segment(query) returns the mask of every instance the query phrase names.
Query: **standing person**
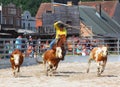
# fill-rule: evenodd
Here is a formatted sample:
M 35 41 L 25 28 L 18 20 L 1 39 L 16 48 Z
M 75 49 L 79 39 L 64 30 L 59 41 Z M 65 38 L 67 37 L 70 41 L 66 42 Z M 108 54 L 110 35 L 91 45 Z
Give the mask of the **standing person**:
M 54 23 L 54 28 L 56 32 L 56 36 L 54 40 L 52 40 L 52 42 L 50 44 L 50 49 L 51 49 L 59 37 L 59 35 L 66 35 L 67 37 L 67 31 L 63 22 L 59 21 L 58 21 Z
M 29 36 L 29 39 L 27 49 L 27 56 L 34 57 L 34 45 L 33 40 L 31 36 Z
M 17 37 L 15 43 L 15 48 L 21 50 L 22 50 L 22 36 L 21 35 Z
M 49 42 L 48 39 L 44 45 L 44 50 L 46 51 L 49 47 Z

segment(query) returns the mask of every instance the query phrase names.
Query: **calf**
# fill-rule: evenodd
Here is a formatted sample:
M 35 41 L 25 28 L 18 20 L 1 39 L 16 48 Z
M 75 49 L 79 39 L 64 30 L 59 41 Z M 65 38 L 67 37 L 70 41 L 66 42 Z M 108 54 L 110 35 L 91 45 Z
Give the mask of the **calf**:
M 48 50 L 44 53 L 42 57 L 43 57 L 43 61 L 44 67 L 46 70 L 46 75 L 53 75 L 53 73 L 57 68 L 60 61 L 62 57 L 62 51 L 61 47 L 56 47 L 56 48 L 49 50 Z
M 24 57 L 21 51 L 17 49 L 13 51 L 10 57 L 10 61 L 12 70 L 13 70 L 13 75 L 16 77 L 20 71 L 20 66 L 22 65 L 24 58 Z
M 88 66 L 87 73 L 89 72 L 89 68 L 90 66 L 91 60 L 93 60 L 97 62 L 97 66 L 98 72 L 97 70 L 97 74 L 99 77 L 104 70 L 106 65 L 107 59 L 108 51 L 106 46 L 102 46 L 100 47 L 96 47 L 92 49 L 90 53 L 90 57 L 88 62 Z

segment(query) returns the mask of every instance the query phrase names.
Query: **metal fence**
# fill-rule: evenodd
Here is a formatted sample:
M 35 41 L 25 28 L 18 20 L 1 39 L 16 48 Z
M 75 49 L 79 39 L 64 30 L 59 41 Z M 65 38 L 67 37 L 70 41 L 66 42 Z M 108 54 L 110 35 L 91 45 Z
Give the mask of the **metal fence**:
M 119 38 L 115 39 L 117 38 L 110 38 L 102 39 L 104 38 L 90 39 L 85 39 L 77 38 L 79 39 L 74 39 L 70 38 L 72 39 L 67 39 L 67 47 L 66 51 L 67 50 L 66 54 L 69 55 L 82 55 L 82 52 L 84 51 L 88 53 L 85 55 L 89 55 L 90 50 L 94 47 L 101 45 L 107 45 L 108 47 L 109 56 L 110 55 L 119 55 L 120 53 L 120 40 Z M 16 49 L 16 45 L 21 45 L 21 48 L 22 52 L 26 52 L 27 47 L 28 49 L 28 44 L 29 40 L 25 38 L 22 38 L 22 44 L 15 44 L 16 39 L 6 38 L 8 39 L 4 38 L 0 38 L 0 58 L 9 58 L 10 55 L 13 50 Z M 35 39 L 33 40 L 34 44 L 33 44 L 38 54 L 40 54 L 40 55 L 48 49 L 48 45 L 51 41 L 53 39 L 39 39 L 35 40 Z M 81 49 L 80 52 L 81 50 L 81 54 L 78 54 L 76 50 L 79 49 L 77 48 Z M 83 48 L 87 49 L 85 50 L 83 50 Z M 79 48 L 80 47 L 82 48 Z

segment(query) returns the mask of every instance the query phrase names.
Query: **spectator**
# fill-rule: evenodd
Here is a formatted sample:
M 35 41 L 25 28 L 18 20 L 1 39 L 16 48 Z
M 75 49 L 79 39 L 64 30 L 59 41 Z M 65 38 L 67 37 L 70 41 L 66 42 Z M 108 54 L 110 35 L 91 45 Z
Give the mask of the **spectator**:
M 82 45 L 81 45 L 79 40 L 77 41 L 76 50 L 76 54 L 78 55 L 82 55 Z
M 16 39 L 15 44 L 15 48 L 21 50 L 22 50 L 22 36 L 18 36 Z
M 27 56 L 34 57 L 34 44 L 33 40 L 31 36 L 29 36 L 29 39 L 27 49 Z
M 45 52 L 49 47 L 49 42 L 48 39 L 44 45 Z
M 89 52 L 89 48 L 88 50 L 87 48 L 84 44 L 82 47 L 82 56 L 84 56 L 88 55 L 90 51 Z

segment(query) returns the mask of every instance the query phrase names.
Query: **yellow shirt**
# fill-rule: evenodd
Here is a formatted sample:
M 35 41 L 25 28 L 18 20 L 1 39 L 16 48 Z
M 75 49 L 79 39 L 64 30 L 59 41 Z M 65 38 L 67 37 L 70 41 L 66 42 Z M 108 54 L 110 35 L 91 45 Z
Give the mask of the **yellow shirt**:
M 58 23 L 60 22 L 56 22 L 55 24 L 54 22 L 54 27 L 56 30 L 56 37 L 54 38 L 59 38 L 59 35 L 63 35 L 63 34 L 67 36 L 67 30 L 64 28 L 61 32 L 58 26 Z

